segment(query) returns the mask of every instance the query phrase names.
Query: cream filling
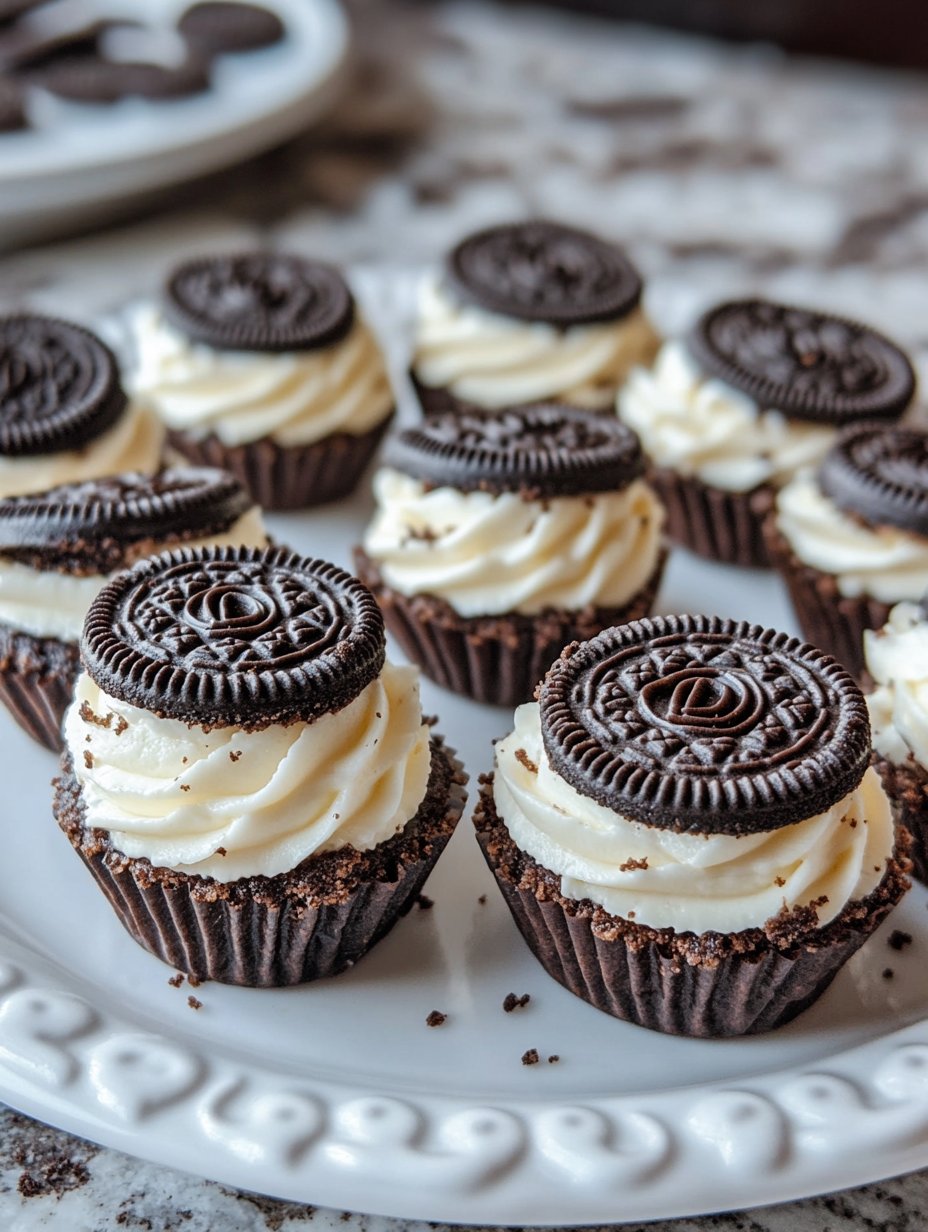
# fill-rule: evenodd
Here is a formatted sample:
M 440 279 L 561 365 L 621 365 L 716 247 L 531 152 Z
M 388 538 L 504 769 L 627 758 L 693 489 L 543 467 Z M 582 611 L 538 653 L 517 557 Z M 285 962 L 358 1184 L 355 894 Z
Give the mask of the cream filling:
M 576 900 L 589 899 L 611 913 L 647 926 L 699 934 L 711 931 L 730 933 L 761 926 L 784 908 L 803 907 L 824 896 L 828 900 L 817 908 L 821 926 L 835 918 L 849 901 L 865 898 L 881 880 L 895 843 L 890 806 L 874 769 L 868 769 L 858 787 L 826 812 L 774 831 L 744 836 L 679 834 L 632 821 L 576 792 L 551 769 L 543 747 L 538 706 L 532 702 L 516 709 L 514 731 L 496 746 L 495 805 L 516 844 L 562 880 L 563 894 Z
M 150 401 L 167 427 L 201 437 L 213 434 L 230 447 L 269 437 L 282 446 L 309 445 L 337 432 L 361 436 L 383 421 L 395 405 L 383 358 L 370 328 L 359 315 L 347 337 L 325 348 L 284 353 L 220 351 L 190 340 L 169 325 L 154 307 L 144 306 L 133 315 L 139 361 L 132 378 L 133 387 Z
M 56 639 L 67 642 L 79 641 L 88 608 L 100 590 L 116 574 L 79 576 L 52 570 L 40 570 L 0 555 L 0 623 L 36 637 Z M 189 540 L 158 544 L 146 541 L 127 553 L 124 568 L 145 556 L 175 547 L 228 546 L 266 546 L 267 536 L 260 509 L 256 506 L 244 513 L 226 532 Z
M 622 606 L 642 589 L 654 572 L 660 552 L 664 512 L 651 488 L 639 479 L 620 491 L 528 501 L 513 493 L 462 492 L 449 486 L 427 490 L 421 482 L 387 467 L 375 474 L 374 489 L 378 509 L 364 539 L 364 550 L 375 561 L 386 584 L 405 595 L 428 594 L 444 599 L 463 617 L 519 612 L 530 616 L 550 607 L 578 610 L 591 605 L 602 607 Z
M 418 379 L 425 386 L 448 389 L 458 398 L 490 409 L 542 399 L 558 399 L 584 407 L 607 408 L 632 365 L 649 362 L 659 345 L 656 333 L 640 307 L 616 321 L 560 329 L 549 324 L 528 322 L 490 312 L 454 299 L 433 276 L 421 283 L 412 369 Z
M 59 485 L 77 483 L 126 472 L 153 473 L 159 468 L 164 434 L 162 426 L 141 399 L 130 402 L 118 421 L 98 438 L 82 448 L 49 454 L 11 457 L 0 456 L 0 498 L 44 492 Z
M 928 538 L 889 526 L 869 527 L 841 511 L 821 490 L 813 474 L 800 474 L 777 494 L 776 524 L 799 561 L 834 577 L 841 596 L 856 597 L 865 594 L 886 603 L 920 599 L 928 587 Z
M 792 420 L 776 410 L 759 408 L 755 402 L 720 380 L 705 376 L 680 341 L 668 341 L 662 348 L 652 369 L 636 368 L 618 397 L 618 413 L 623 422 L 636 431 L 648 456 L 658 465 L 695 478 L 708 485 L 728 491 L 745 492 L 767 483 L 779 486 L 801 468 L 817 464 L 834 441 L 834 430 Z
M 64 733 L 86 809 L 86 826 L 107 830 L 116 849 L 129 857 L 149 859 L 153 865 L 227 882 L 248 876 L 274 876 L 292 869 L 311 855 L 350 846 L 366 852 L 394 835 L 415 815 L 425 795 L 430 769 L 429 729 L 421 720 L 417 670 L 387 664 L 379 677 L 345 708 L 309 724 L 297 722 L 248 732 L 232 727 L 204 728 L 155 715 L 105 695 L 86 674 L 78 679 L 74 701 L 65 718 Z
M 900 603 L 891 610 L 886 624 L 880 632 L 864 631 L 866 667 L 876 686 L 867 699 L 873 733 L 873 743 L 878 752 L 895 764 L 903 764 L 911 755 L 920 766 L 928 767 L 928 621 L 920 606 L 912 603 Z

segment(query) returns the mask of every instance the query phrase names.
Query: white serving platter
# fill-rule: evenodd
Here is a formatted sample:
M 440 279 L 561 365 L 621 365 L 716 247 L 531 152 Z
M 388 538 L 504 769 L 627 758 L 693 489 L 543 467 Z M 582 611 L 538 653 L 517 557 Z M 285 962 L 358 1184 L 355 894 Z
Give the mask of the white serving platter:
M 338 0 L 260 0 L 284 19 L 289 36 L 278 44 L 250 52 L 220 57 L 214 63 L 211 89 L 189 97 L 170 100 L 126 99 L 111 105 L 73 104 L 34 90 L 27 103 L 34 127 L 0 136 L 0 244 L 7 246 L 59 228 L 69 229 L 112 212 L 114 206 L 233 164 L 288 138 L 319 117 L 335 97 L 349 46 L 348 22 Z M 169 21 L 188 5 L 188 0 L 146 0 L 145 19 Z M 138 0 L 106 0 L 105 11 L 138 17 Z
M 817 1005 L 791 1025 L 769 1036 L 713 1043 L 663 1037 L 612 1019 L 575 998 L 543 973 L 520 938 L 481 859 L 466 818 L 426 887 L 435 907 L 415 910 L 355 969 L 328 982 L 280 991 L 243 990 L 206 984 L 196 990 L 202 1009 L 188 1008 L 189 987 L 169 987 L 171 971 L 131 942 L 51 818 L 49 784 L 56 761 L 1 718 L 4 850 L 0 871 L 0 1099 L 36 1117 L 110 1146 L 249 1190 L 325 1206 L 410 1218 L 489 1224 L 589 1224 L 685 1215 L 769 1203 L 858 1184 L 928 1164 L 928 895 L 917 886 Z M 768 574 L 709 565 L 679 551 L 672 556 L 659 609 L 713 611 L 793 629 L 781 586 Z M 422 698 L 474 778 L 491 765 L 491 740 L 507 731 L 507 714 L 458 699 L 425 682 Z M 299 548 L 345 564 L 368 515 L 368 496 L 337 509 L 272 520 L 274 534 Z M 530 1005 L 507 1015 L 501 1006 L 507 993 L 531 993 Z M 913 944 L 899 953 L 886 944 L 893 928 L 911 933 Z M 443 1027 L 429 1030 L 424 1020 L 434 1008 L 449 1015 Z M 526 1068 L 520 1056 L 536 1047 L 543 1062 Z

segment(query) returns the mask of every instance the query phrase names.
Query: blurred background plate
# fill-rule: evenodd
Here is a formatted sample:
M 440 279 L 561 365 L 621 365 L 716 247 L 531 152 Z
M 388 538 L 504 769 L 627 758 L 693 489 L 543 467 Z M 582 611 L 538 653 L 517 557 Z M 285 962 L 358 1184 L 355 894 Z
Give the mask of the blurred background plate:
M 285 22 L 288 37 L 276 45 L 244 54 L 222 56 L 214 63 L 211 88 L 198 95 L 165 101 L 130 98 L 108 105 L 73 104 L 44 96 L 31 108 L 35 127 L 0 136 L 0 246 L 6 247 L 97 221 L 155 192 L 240 161 L 293 135 L 318 117 L 335 100 L 349 45 L 349 24 L 337 0 L 261 0 Z M 169 17 L 187 4 L 160 0 L 160 7 Z

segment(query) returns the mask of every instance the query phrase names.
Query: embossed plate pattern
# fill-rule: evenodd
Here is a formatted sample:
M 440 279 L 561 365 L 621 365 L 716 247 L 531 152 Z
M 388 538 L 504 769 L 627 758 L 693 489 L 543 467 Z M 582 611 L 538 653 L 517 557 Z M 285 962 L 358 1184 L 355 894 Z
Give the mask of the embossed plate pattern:
M 465 820 L 427 887 L 435 907 L 415 910 L 355 969 L 325 984 L 279 991 L 168 985 L 172 971 L 133 945 L 51 820 L 47 785 L 55 762 L 0 716 L 4 786 L 5 859 L 0 864 L 0 1098 L 33 1115 L 109 1145 L 248 1189 L 322 1205 L 416 1218 L 502 1224 L 617 1222 L 744 1207 L 842 1187 L 928 1164 L 928 990 L 923 972 L 928 933 L 925 891 L 917 887 L 814 1009 L 768 1037 L 718 1043 L 665 1038 L 611 1019 L 578 1000 L 547 978 L 526 950 L 494 888 Z M 780 589 L 769 576 L 707 565 L 678 553 L 667 574 L 660 610 L 700 607 L 793 629 Z M 490 764 L 490 740 L 506 731 L 506 715 L 424 686 L 424 700 L 474 776 Z M 367 515 L 366 497 L 342 510 L 273 520 L 276 537 L 343 563 Z M 893 927 L 912 933 L 915 942 L 899 953 L 886 945 Z M 531 993 L 530 1004 L 507 1015 L 501 1004 L 508 993 Z M 443 1027 L 429 1030 L 424 1019 L 435 1008 L 449 1015 Z M 541 1063 L 524 1067 L 521 1055 L 536 1047 Z M 203 1008 L 187 1006 L 192 990 Z

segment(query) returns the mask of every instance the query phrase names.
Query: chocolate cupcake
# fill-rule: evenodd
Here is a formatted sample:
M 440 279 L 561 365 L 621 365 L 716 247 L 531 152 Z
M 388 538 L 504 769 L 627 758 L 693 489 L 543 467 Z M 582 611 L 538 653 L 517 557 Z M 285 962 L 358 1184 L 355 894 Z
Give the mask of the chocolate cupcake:
M 91 332 L 71 323 L 30 313 L 0 317 L 0 370 L 4 377 L 0 400 L 0 499 L 43 491 L 62 484 L 78 483 L 126 471 L 153 472 L 159 467 L 164 432 L 143 401 L 130 402 L 123 389 L 116 360 L 109 348 Z
M 597 1008 L 640 1025 L 674 1034 L 719 1038 L 768 1031 L 790 1020 L 813 1002 L 903 895 L 908 885 L 905 833 L 895 838 L 890 806 L 870 761 L 870 735 L 865 700 L 842 666 L 821 652 L 781 633 L 745 623 L 700 616 L 670 616 L 632 623 L 568 648 L 548 673 L 535 702 L 516 711 L 514 732 L 496 745 L 496 771 L 484 781 L 475 820 L 479 842 L 522 935 L 550 975 Z
M 928 434 L 912 429 L 870 423 L 845 429 L 816 472 L 801 473 L 780 491 L 765 524 L 770 554 L 785 580 L 804 636 L 840 660 L 857 677 L 863 672 L 863 630 L 882 628 L 894 603 L 919 600 L 928 588 Z
M 643 464 L 637 437 L 613 418 L 550 403 L 501 412 L 451 412 L 431 418 L 393 439 L 373 482 L 378 508 L 355 559 L 359 574 L 375 593 L 390 630 L 405 651 L 436 682 L 476 700 L 511 706 L 526 700 L 565 644 L 622 621 L 641 617 L 651 610 L 666 558 L 662 533 L 663 509 L 642 475 Z
M 865 665 L 874 687 L 867 699 L 873 736 L 875 762 L 898 819 L 910 833 L 913 840 L 911 853 L 914 875 L 928 885 L 928 612 L 924 599 L 920 604 L 900 603 L 891 610 L 887 621 L 881 630 L 864 632 Z
M 84 667 L 65 721 L 66 750 L 55 799 L 56 819 L 133 938 L 166 963 L 197 978 L 251 986 L 291 985 L 343 971 L 364 955 L 411 904 L 458 822 L 465 800 L 461 767 L 420 716 L 417 671 L 385 662 L 383 620 L 367 588 L 336 566 L 279 549 L 180 549 L 140 562 L 104 587 L 88 613 L 81 645 Z
M 820 462 L 842 425 L 865 419 L 893 420 L 900 416 L 912 400 L 916 380 L 909 360 L 893 343 L 866 326 L 815 311 L 754 299 L 723 303 L 704 314 L 687 339 L 665 342 L 652 370 L 639 369 L 632 374 L 618 401 L 618 415 L 637 432 L 651 461 L 653 481 L 668 508 L 669 537 L 702 556 L 727 563 L 758 566 L 770 564 L 761 527 L 776 491 L 802 469 Z
M 192 463 L 223 466 L 237 476 L 265 509 L 293 509 L 326 503 L 351 493 L 371 458 L 393 413 L 393 398 L 380 350 L 340 273 L 331 266 L 289 255 L 256 253 L 195 259 L 175 269 L 167 279 L 160 307 L 142 306 L 135 315 L 138 364 L 134 376 L 135 389 L 149 399 L 167 426 L 170 444 Z
M 79 668 L 78 644 L 84 620 L 92 601 L 113 574 L 144 557 L 173 546 L 215 544 L 262 546 L 268 542 L 259 509 L 234 477 L 213 469 L 166 470 L 155 476 L 130 474 L 58 487 L 36 496 L 15 497 L 0 501 L 0 699 L 27 733 L 53 750 L 61 747 L 61 724 Z
M 533 221 L 493 227 L 464 239 L 450 254 L 441 273 L 424 280 L 420 289 L 412 375 L 426 414 L 470 407 L 497 409 L 549 399 L 603 411 L 611 407 L 617 390 L 633 365 L 651 361 L 659 341 L 640 304 L 643 283 L 636 269 L 619 248 L 585 232 L 550 221 Z

